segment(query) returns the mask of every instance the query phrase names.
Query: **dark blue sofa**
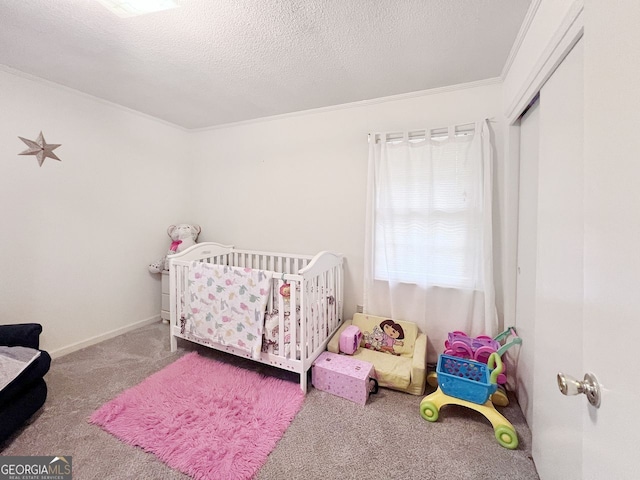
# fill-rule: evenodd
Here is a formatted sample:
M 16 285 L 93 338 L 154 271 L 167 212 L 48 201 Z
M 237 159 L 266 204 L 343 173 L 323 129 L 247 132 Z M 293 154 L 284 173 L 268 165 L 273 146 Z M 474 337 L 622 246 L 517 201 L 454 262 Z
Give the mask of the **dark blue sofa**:
M 47 352 L 41 350 L 40 356 L 32 363 L 16 378 L 0 392 L 0 448 L 11 435 L 17 430 L 36 412 L 40 409 L 45 402 L 47 395 L 47 387 L 43 377 L 50 369 L 51 357 Z M 31 323 L 29 324 L 0 325 L 0 345 L 7 346 L 20 346 L 39 349 L 39 337 L 42 331 L 42 325 Z

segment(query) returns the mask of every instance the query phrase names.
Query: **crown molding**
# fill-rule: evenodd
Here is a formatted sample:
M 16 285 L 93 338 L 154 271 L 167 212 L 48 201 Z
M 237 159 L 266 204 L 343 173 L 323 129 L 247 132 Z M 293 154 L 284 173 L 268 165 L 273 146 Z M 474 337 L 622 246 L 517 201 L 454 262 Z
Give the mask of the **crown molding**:
M 356 108 L 409 99 L 431 95 L 434 95 L 491 85 L 501 84 L 503 80 L 499 77 L 496 77 L 487 79 L 471 82 L 406 93 L 353 102 L 342 104 L 299 111 L 229 123 L 187 130 L 195 133 L 199 132 L 230 128 L 264 122 L 330 112 L 346 109 Z
M 518 92 L 512 100 L 505 112 L 505 116 L 509 124 L 513 124 L 546 82 L 573 47 L 582 37 L 584 33 L 584 0 L 576 0 L 569 9 L 563 20 L 543 51 Z
M 56 82 L 45 79 L 13 68 L 0 63 L 0 71 L 36 83 L 84 98 L 116 109 L 152 121 L 186 132 L 190 130 L 184 127 L 153 116 L 108 100 L 101 98 L 61 84 Z
M 506 61 L 500 76 L 503 81 L 508 74 L 515 59 L 527 34 L 540 5 L 542 0 L 533 0 L 526 14 Z

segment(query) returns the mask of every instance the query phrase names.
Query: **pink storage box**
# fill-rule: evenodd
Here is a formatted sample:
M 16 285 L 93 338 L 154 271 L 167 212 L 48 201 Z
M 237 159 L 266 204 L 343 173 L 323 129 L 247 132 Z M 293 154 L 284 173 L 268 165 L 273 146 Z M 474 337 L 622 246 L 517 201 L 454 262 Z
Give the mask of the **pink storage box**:
M 333 394 L 360 404 L 365 405 L 370 394 L 377 393 L 378 387 L 375 370 L 373 364 L 355 359 L 349 356 L 341 355 L 324 351 L 312 365 L 312 383 L 316 389 Z

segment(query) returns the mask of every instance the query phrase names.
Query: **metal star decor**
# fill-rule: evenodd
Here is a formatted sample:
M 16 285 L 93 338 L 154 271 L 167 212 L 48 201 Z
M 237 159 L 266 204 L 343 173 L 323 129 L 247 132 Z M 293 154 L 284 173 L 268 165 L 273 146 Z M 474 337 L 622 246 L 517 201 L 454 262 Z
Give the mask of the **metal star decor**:
M 51 158 L 60 161 L 62 160 L 52 151 L 62 145 L 58 144 L 47 144 L 41 131 L 36 141 L 29 140 L 22 137 L 17 137 L 22 140 L 29 148 L 18 155 L 35 155 L 41 167 L 46 158 Z

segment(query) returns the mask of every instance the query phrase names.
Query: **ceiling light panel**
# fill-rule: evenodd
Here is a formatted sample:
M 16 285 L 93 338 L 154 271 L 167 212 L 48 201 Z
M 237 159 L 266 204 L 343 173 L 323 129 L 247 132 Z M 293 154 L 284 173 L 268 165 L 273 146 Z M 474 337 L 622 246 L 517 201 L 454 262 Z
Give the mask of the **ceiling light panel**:
M 178 7 L 175 1 L 171 0 L 96 0 L 113 13 L 122 18 L 126 18 L 164 10 L 166 10 Z

